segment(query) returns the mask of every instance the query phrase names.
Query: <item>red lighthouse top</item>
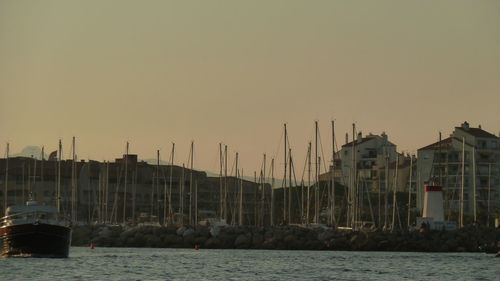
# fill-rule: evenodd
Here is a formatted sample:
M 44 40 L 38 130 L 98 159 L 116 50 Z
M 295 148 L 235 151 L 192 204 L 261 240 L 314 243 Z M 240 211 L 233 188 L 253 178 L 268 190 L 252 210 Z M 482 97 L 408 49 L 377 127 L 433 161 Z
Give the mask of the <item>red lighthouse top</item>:
M 425 188 L 425 192 L 441 192 L 442 190 L 442 186 L 438 186 L 436 185 L 432 186 L 430 185 L 426 185 Z

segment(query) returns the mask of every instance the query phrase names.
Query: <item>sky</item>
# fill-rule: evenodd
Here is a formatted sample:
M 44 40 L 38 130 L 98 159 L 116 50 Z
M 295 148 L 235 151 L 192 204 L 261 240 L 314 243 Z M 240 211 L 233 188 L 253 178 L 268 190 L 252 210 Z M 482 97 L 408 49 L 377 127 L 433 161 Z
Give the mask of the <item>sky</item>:
M 234 163 L 234 154 L 238 152 L 244 176 L 260 170 L 263 154 L 276 159 L 276 170 L 283 166 L 282 125 L 287 124 L 293 154 L 299 175 L 306 156 L 308 141 L 314 141 L 314 121 L 319 123 L 324 159 L 332 158 L 331 120 L 335 120 L 336 138 L 339 146 L 345 143 L 345 133 L 351 131 L 352 122 L 362 134 L 386 132 L 399 151 L 415 153 L 417 149 L 436 141 L 440 130 L 445 137 L 464 121 L 498 135 L 500 131 L 500 1 L 469 1 L 453 0 L 431 1 L 296 1 L 292 0 L 246 1 L 100 1 L 50 1 L 0 0 L 0 151 L 4 151 L 8 141 L 13 154 L 28 145 L 45 146 L 46 152 L 56 150 L 59 138 L 63 141 L 65 157 L 69 157 L 72 136 L 76 137 L 78 159 L 113 160 L 125 152 L 126 141 L 130 142 L 130 152 L 144 159 L 155 158 L 158 148 L 162 159 L 168 160 L 173 141 L 176 147 L 175 164 L 187 163 L 191 140 L 195 143 L 194 168 L 218 172 L 219 142 L 228 145 L 230 163 Z

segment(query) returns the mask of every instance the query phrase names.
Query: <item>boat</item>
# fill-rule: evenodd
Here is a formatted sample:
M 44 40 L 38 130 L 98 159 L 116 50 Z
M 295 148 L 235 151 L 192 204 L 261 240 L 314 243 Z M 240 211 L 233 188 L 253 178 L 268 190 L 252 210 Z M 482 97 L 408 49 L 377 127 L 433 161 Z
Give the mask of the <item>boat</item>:
M 6 209 L 6 215 L 0 221 L 0 235 L 1 255 L 6 256 L 47 257 L 58 258 L 67 258 L 69 253 L 69 249 L 71 242 L 71 235 L 72 233 L 70 220 L 60 215 L 56 207 L 50 206 L 42 205 L 35 201 L 31 200 L 24 205 L 11 206 Z

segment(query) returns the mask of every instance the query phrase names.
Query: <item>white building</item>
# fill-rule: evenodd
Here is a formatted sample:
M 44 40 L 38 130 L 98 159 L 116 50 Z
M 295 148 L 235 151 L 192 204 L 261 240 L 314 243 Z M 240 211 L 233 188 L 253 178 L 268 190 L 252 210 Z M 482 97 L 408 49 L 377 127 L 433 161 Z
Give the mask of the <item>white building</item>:
M 479 125 L 477 129 L 470 127 L 466 121 L 460 127 L 456 127 L 451 135 L 447 138 L 419 149 L 417 153 L 418 159 L 417 169 L 418 175 L 417 207 L 422 209 L 423 205 L 424 184 L 431 181 L 443 187 L 445 218 L 449 220 L 459 220 L 461 190 L 462 182 L 464 187 L 464 213 L 466 217 L 465 222 L 470 223 L 476 218 L 478 222 L 492 224 L 498 204 L 500 185 L 499 177 L 500 171 L 500 138 L 484 130 Z M 461 172 L 464 167 L 464 173 Z
M 356 179 L 361 180 L 367 184 L 371 189 L 379 184 L 373 181 L 378 178 L 377 172 L 377 167 L 385 167 L 387 163 L 391 163 L 395 161 L 398 156 L 396 149 L 396 145 L 389 141 L 387 134 L 383 133 L 380 136 L 378 135 L 369 134 L 363 137 L 361 131 L 354 142 L 347 142 L 341 147 L 340 156 L 342 160 L 341 169 L 347 186 L 349 186 L 353 179 L 353 175 L 356 174 Z M 353 148 L 355 153 L 353 155 Z

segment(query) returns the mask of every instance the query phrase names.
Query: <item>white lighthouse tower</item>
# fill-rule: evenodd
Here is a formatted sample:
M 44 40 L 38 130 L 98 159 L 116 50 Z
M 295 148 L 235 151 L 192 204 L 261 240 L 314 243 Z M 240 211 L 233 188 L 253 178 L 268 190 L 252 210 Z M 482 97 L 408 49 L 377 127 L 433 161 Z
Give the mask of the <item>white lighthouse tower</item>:
M 443 198 L 442 187 L 438 185 L 425 185 L 424 203 L 422 217 L 417 217 L 417 227 L 421 226 L 425 223 L 430 229 L 439 230 L 451 230 L 456 229 L 456 223 L 454 222 L 445 221 L 444 217 Z
M 425 188 L 424 201 L 424 205 L 422 217 L 425 218 L 432 218 L 436 222 L 444 222 L 444 213 L 443 202 L 442 187 L 438 186 L 426 185 Z

